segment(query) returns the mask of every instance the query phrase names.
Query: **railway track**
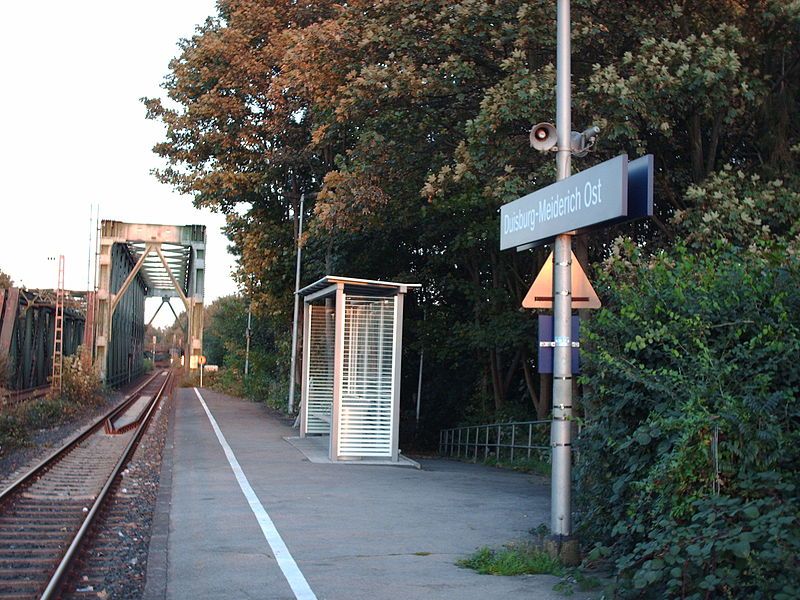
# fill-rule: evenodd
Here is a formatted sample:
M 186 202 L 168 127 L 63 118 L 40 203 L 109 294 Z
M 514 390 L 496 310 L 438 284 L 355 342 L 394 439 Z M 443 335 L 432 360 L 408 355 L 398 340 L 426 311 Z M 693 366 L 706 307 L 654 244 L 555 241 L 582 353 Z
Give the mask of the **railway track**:
M 157 373 L 120 405 L 102 417 L 0 493 L 0 599 L 57 598 L 86 535 L 123 469 L 136 447 L 160 399 L 170 391 L 173 384 L 173 374 L 167 370 Z

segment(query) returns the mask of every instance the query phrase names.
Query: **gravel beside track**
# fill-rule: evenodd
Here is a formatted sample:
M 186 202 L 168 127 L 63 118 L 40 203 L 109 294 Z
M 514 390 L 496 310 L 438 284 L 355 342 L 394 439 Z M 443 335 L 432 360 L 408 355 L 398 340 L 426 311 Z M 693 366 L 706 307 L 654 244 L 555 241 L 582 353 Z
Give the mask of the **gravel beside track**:
M 39 597 L 51 577 L 65 569 L 66 563 L 58 565 L 62 558 L 73 557 L 57 589 L 48 589 L 44 595 L 54 592 L 60 597 L 140 598 L 144 587 L 150 530 L 157 495 L 162 451 L 165 444 L 173 378 L 164 370 L 117 394 L 102 406 L 85 414 L 70 426 L 43 432 L 49 440 L 73 438 L 77 432 L 85 432 L 40 473 L 4 493 L 0 525 L 0 595 L 18 600 Z M 35 453 L 15 453 L 6 460 L 7 478 L 0 481 L 3 490 L 47 456 L 51 456 L 57 443 L 50 441 L 50 448 L 40 444 Z M 106 483 L 131 442 L 133 448 L 123 471 L 118 472 L 113 483 Z M 150 411 L 138 398 L 152 398 L 166 386 L 165 393 Z M 128 399 L 124 412 L 109 413 L 109 409 Z M 136 425 L 146 412 L 151 417 L 144 429 Z M 81 525 L 86 531 L 81 541 L 73 540 Z M 114 415 L 97 429 L 98 416 Z M 87 516 L 91 517 L 99 506 L 99 511 L 89 523 L 84 523 Z M 101 488 L 109 490 L 99 501 Z
M 65 586 L 62 597 L 66 599 L 93 598 L 129 600 L 141 598 L 144 590 L 148 548 L 151 534 L 151 528 L 158 490 L 161 461 L 167 434 L 169 416 L 172 399 L 165 396 L 126 469 L 122 481 L 116 485 L 72 570 L 73 574 Z

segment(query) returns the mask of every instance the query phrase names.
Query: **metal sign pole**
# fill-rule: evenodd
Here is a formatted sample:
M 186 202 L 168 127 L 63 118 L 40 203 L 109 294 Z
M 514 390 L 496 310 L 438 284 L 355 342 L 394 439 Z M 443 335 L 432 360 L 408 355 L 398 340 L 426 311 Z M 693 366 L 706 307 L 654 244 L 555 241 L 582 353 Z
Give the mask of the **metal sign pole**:
M 559 540 L 572 534 L 571 504 L 571 433 L 572 401 L 571 344 L 571 272 L 572 238 L 568 233 L 557 236 L 554 244 L 553 297 L 554 325 L 553 410 L 551 430 L 552 464 L 551 487 L 551 534 Z M 559 181 L 569 177 L 571 168 L 571 75 L 570 0 L 558 0 L 557 9 L 557 140 L 557 177 Z
M 248 304 L 247 320 L 246 335 L 246 348 L 244 370 L 244 377 L 247 378 L 249 374 L 249 359 L 250 347 L 251 325 L 251 306 L 252 305 Z
M 298 322 L 299 304 L 299 294 L 301 263 L 301 248 L 300 239 L 302 235 L 304 204 L 304 192 L 300 198 L 300 206 L 299 223 L 297 243 L 296 279 L 294 303 L 293 326 L 291 352 L 290 369 L 289 390 L 287 408 L 289 414 L 293 413 L 295 388 L 295 378 Z
M 416 424 L 419 425 L 421 404 L 421 393 L 423 377 L 423 368 L 424 350 L 421 350 L 420 353 L 419 363 L 418 378 L 417 395 L 416 400 Z

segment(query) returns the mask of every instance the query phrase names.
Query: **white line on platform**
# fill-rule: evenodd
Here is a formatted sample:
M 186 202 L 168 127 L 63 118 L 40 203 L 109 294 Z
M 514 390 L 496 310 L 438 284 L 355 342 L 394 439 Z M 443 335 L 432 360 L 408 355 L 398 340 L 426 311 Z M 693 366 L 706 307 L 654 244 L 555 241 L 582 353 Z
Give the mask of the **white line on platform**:
M 281 570 L 290 586 L 297 600 L 318 600 L 293 558 L 271 519 L 252 488 L 245 474 L 198 389 L 193 388 L 202 406 L 221 445 L 243 493 L 257 519 L 263 533 Z

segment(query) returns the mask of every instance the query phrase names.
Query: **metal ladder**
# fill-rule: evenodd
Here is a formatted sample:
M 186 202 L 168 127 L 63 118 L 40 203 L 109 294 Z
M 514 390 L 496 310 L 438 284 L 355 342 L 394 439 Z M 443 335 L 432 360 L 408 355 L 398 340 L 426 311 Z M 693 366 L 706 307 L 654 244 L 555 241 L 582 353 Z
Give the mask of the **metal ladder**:
M 63 328 L 65 292 L 64 287 L 64 256 L 60 254 L 59 259 L 58 287 L 56 291 L 55 312 L 55 320 L 53 354 L 51 384 L 51 388 L 58 391 L 60 393 L 62 389 L 63 349 Z

